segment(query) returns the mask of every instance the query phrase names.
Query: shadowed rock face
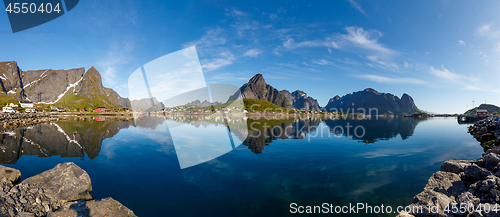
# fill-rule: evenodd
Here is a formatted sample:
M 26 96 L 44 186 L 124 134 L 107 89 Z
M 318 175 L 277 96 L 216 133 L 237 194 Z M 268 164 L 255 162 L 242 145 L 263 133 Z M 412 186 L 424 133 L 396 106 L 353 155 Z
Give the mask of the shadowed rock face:
M 79 157 L 84 160 L 85 153 L 91 159 L 96 158 L 101 150 L 102 143 L 104 139 L 113 137 L 122 129 L 132 126 L 154 129 L 166 120 L 152 117 L 145 117 L 135 122 L 130 120 L 117 120 L 97 121 L 88 119 L 82 120 L 69 120 L 40 124 L 27 128 L 20 128 L 7 134 L 0 134 L 0 164 L 15 164 L 22 155 L 36 155 L 40 157 L 60 156 L 63 157 Z
M 336 96 L 330 99 L 328 103 L 325 107 L 326 111 L 336 111 L 346 113 L 351 113 L 355 112 L 369 114 L 370 109 L 372 109 L 371 115 L 376 115 L 375 111 L 374 109 L 378 110 L 378 114 L 394 114 L 398 115 L 405 114 L 411 114 L 419 111 L 412 98 L 407 94 L 405 94 L 400 98 L 389 93 L 380 93 L 373 89 L 367 87 L 367 89 L 349 94 L 342 97 Z
M 290 92 L 286 90 L 282 90 L 281 92 L 292 104 L 295 108 L 302 110 L 319 110 L 319 105 L 316 99 L 313 98 L 309 96 L 304 92 L 299 90 L 297 90 L 291 93 Z
M 259 99 L 268 101 L 276 105 L 286 108 L 293 108 L 291 102 L 279 91 L 270 85 L 266 83 L 261 73 L 256 75 L 250 79 L 248 83 L 244 84 L 239 90 L 242 98 L 255 99 Z M 229 101 L 236 100 L 239 95 L 235 94 L 229 98 Z
M 78 68 L 66 70 L 54 70 L 50 69 L 22 71 L 14 60 L 10 62 L 0 62 L 0 74 L 1 90 L 5 93 L 13 94 L 18 101 L 29 100 L 36 103 L 43 102 L 48 103 L 57 101 L 72 93 L 83 97 L 94 98 L 99 98 L 108 106 L 126 106 L 131 104 L 127 98 L 122 98 L 112 89 L 103 87 L 100 74 L 93 66 L 86 73 L 84 68 Z

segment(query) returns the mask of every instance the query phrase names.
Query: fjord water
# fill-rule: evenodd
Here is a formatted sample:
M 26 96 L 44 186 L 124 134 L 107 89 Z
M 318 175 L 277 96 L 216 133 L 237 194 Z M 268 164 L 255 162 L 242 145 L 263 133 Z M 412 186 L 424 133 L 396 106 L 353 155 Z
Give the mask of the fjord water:
M 340 206 L 358 203 L 366 203 L 372 206 L 405 206 L 409 204 L 413 196 L 422 190 L 430 176 L 439 169 L 442 162 L 451 159 L 478 159 L 483 152 L 482 148 L 467 132 L 467 125 L 458 125 L 456 118 L 432 118 L 424 120 L 409 118 L 380 118 L 376 120 L 336 120 L 278 121 L 269 122 L 272 129 L 249 130 L 247 139 L 242 144 L 235 140 L 234 148 L 225 149 L 226 153 L 212 160 L 182 169 L 170 133 L 167 125 L 173 126 L 163 118 L 146 117 L 137 121 L 99 118 L 87 118 L 66 120 L 19 129 L 3 135 L 0 145 L 0 164 L 21 170 L 24 179 L 52 168 L 58 163 L 72 161 L 88 172 L 92 180 L 93 196 L 98 199 L 112 197 L 131 209 L 139 216 L 281 216 L 290 215 L 290 203 L 305 206 L 320 206 L 324 203 Z M 196 142 L 212 144 L 228 140 L 210 136 L 211 130 L 227 127 L 217 123 L 190 121 L 188 126 L 209 132 Z M 363 136 L 360 127 L 355 135 L 352 130 L 359 125 L 366 131 Z M 365 216 L 395 216 L 395 214 L 368 214 Z M 279 134 L 278 128 L 287 129 L 287 134 Z M 363 214 L 346 214 L 342 216 L 357 216 Z M 347 134 L 347 124 L 352 127 Z

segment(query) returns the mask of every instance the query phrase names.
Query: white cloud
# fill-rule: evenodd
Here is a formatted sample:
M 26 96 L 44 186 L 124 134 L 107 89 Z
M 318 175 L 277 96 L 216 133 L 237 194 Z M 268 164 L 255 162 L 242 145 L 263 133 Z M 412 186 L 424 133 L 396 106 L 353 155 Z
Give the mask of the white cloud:
M 134 45 L 132 41 L 129 41 L 122 44 L 116 43 L 112 45 L 110 50 L 102 61 L 98 62 L 98 66 L 103 69 L 102 75 L 105 82 L 111 85 L 117 84 L 117 80 L 116 77 L 118 72 L 118 68 L 122 65 L 128 63 L 131 58 L 130 56 L 133 50 Z
M 410 64 L 406 61 L 404 61 L 404 67 L 407 68 L 412 68 L 413 66 L 413 64 Z
M 215 75 L 210 79 L 218 81 L 226 81 L 243 80 L 248 80 L 248 77 L 235 77 L 233 73 L 222 73 L 220 74 Z
M 311 61 L 315 64 L 322 65 L 327 65 L 330 63 L 324 59 L 320 59 L 322 60 L 315 60 Z
M 360 5 L 358 4 L 353 0 L 348 0 L 348 1 L 351 5 L 353 7 L 359 11 L 366 16 L 367 16 L 366 12 L 362 9 Z
M 302 47 L 323 47 L 336 48 L 340 47 L 333 41 L 325 40 L 314 40 L 299 42 L 298 43 L 296 42 L 291 38 L 289 38 L 289 39 L 283 42 L 283 47 L 287 49 L 294 49 Z
M 399 78 L 392 78 L 384 76 L 375 75 L 371 74 L 366 74 L 368 75 L 356 75 L 356 77 L 367 80 L 373 81 L 379 83 L 401 83 L 420 84 L 427 84 L 427 82 L 419 79 L 411 78 L 405 78 L 407 77 Z
M 257 49 L 251 49 L 247 51 L 242 55 L 252 57 L 256 57 L 263 52 Z
M 391 55 L 395 53 L 393 50 L 389 49 L 378 43 L 378 38 L 382 37 L 382 33 L 376 30 L 365 31 L 360 27 L 351 26 L 344 29 L 349 33 L 346 35 L 342 35 L 341 37 L 349 42 L 353 43 L 354 45 L 362 48 L 379 52 L 384 54 Z
M 460 45 L 464 45 L 465 46 L 466 45 L 464 41 L 462 40 L 458 40 L 458 41 Z
M 485 25 L 478 27 L 475 34 L 478 36 L 482 36 L 492 38 L 496 38 L 500 37 L 500 30 L 492 30 L 491 28 L 491 24 L 486 24 L 488 25 Z
M 188 47 L 197 46 L 197 50 L 198 48 L 199 47 L 209 47 L 219 45 L 223 45 L 227 42 L 226 38 L 222 36 L 222 29 L 218 27 L 219 28 L 208 30 L 207 32 L 201 39 L 190 42 L 184 44 L 184 47 Z
M 234 56 L 231 52 L 227 51 L 224 51 L 220 53 L 219 52 L 218 57 L 210 59 L 206 59 L 202 61 L 202 68 L 206 70 L 207 71 L 212 71 L 228 65 L 230 65 L 235 61 L 235 57 Z
M 242 17 L 249 16 L 249 14 L 245 12 L 238 10 L 234 9 L 230 10 L 226 9 L 226 16 L 231 16 L 238 17 L 238 16 Z
M 475 85 L 477 86 L 478 80 L 477 78 L 471 77 L 467 77 L 463 75 L 452 72 L 451 71 L 447 69 L 446 69 L 442 64 L 441 69 L 435 69 L 432 65 L 430 68 L 429 72 L 433 75 L 446 81 L 454 84 L 458 84 L 470 90 L 472 89 L 471 87 Z
M 379 60 L 379 57 L 375 56 L 368 56 L 367 58 L 372 61 L 386 67 L 393 67 L 397 69 L 399 69 L 399 67 L 394 63 L 390 63 Z

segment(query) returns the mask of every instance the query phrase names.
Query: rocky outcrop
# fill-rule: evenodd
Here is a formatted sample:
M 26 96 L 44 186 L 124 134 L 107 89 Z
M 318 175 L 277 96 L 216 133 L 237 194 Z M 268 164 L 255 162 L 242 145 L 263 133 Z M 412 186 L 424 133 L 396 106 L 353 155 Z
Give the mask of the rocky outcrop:
M 256 75 L 250 79 L 248 83 L 244 84 L 234 95 L 230 97 L 228 101 L 235 100 L 239 97 L 241 92 L 241 98 L 255 99 L 259 99 L 268 101 L 276 105 L 286 108 L 293 108 L 291 102 L 279 91 L 270 85 L 266 83 L 261 73 Z
M 428 181 L 423 191 L 414 197 L 410 205 L 412 215 L 418 216 L 500 216 L 500 209 L 496 212 L 494 207 L 498 207 L 500 203 L 500 156 L 493 152 L 491 152 L 479 159 L 470 161 L 460 160 L 450 160 L 443 163 L 440 170 L 432 175 Z M 496 151 L 500 152 L 500 149 L 495 147 Z M 460 209 L 461 205 L 466 209 Z M 458 209 L 453 209 L 455 205 Z
M 0 216 L 78 216 L 136 216 L 133 212 L 112 198 L 108 198 L 100 200 L 92 200 L 91 191 L 92 187 L 90 178 L 86 172 L 73 163 L 61 163 L 52 169 L 35 176 L 31 177 L 16 185 L 8 180 L 13 178 L 1 173 L 1 169 L 15 171 L 13 168 L 0 168 L 0 208 Z
M 319 104 L 317 100 L 309 96 L 304 92 L 299 90 L 297 90 L 291 93 L 287 90 L 286 90 L 279 91 L 284 95 L 286 99 L 288 99 L 295 108 L 301 110 L 319 110 Z
M 21 174 L 19 170 L 7 167 L 0 165 L 0 177 L 2 180 L 0 181 L 7 183 L 15 184 L 19 182 L 21 177 Z
M 71 202 L 64 204 L 62 208 L 55 212 L 48 214 L 48 217 L 65 217 L 69 216 L 90 217 L 107 217 L 111 216 L 130 217 L 135 217 L 136 215 L 131 210 L 124 206 L 120 203 L 112 198 L 106 198 L 101 200 L 83 201 L 79 201 Z
M 500 117 L 490 117 L 485 119 L 477 121 L 474 125 L 469 126 L 468 131 L 471 135 L 473 135 L 476 140 L 480 142 L 481 146 L 483 147 L 485 151 L 490 149 L 495 146 L 500 146 Z
M 50 69 L 22 71 L 14 60 L 9 62 L 0 62 L 0 78 L 1 90 L 5 93 L 11 94 L 19 101 L 31 101 L 35 103 L 47 103 L 51 104 L 69 100 L 84 101 L 95 104 L 97 106 L 120 107 L 129 104 L 128 99 L 122 98 L 112 89 L 103 87 L 100 74 L 93 66 L 86 73 L 84 68 L 78 68 L 66 70 L 54 70 Z M 67 97 L 72 94 L 75 95 L 70 99 Z
M 92 191 L 92 187 L 89 175 L 79 167 L 72 163 L 62 163 L 64 164 L 59 164 L 55 167 L 42 173 L 24 180 L 21 184 L 31 184 L 43 189 L 49 198 L 54 198 L 63 203 L 68 201 L 83 200 L 88 200 L 92 199 L 91 193 Z
M 412 98 L 406 93 L 400 98 L 389 93 L 382 93 L 370 88 L 364 90 L 345 95 L 342 97 L 336 96 L 330 99 L 328 103 L 325 107 L 325 110 L 329 112 L 354 113 L 362 113 L 374 115 L 380 114 L 405 115 L 412 114 L 419 111 Z

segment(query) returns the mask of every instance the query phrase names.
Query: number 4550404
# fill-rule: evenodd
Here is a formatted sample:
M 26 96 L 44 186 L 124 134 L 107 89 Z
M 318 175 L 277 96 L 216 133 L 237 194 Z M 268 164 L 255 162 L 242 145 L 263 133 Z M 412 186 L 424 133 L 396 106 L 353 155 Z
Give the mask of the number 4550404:
M 35 3 L 9 3 L 6 8 L 7 13 L 50 13 L 55 12 L 60 13 L 61 10 L 59 4 L 58 2 L 54 7 L 51 3 L 41 3 L 38 5 Z

